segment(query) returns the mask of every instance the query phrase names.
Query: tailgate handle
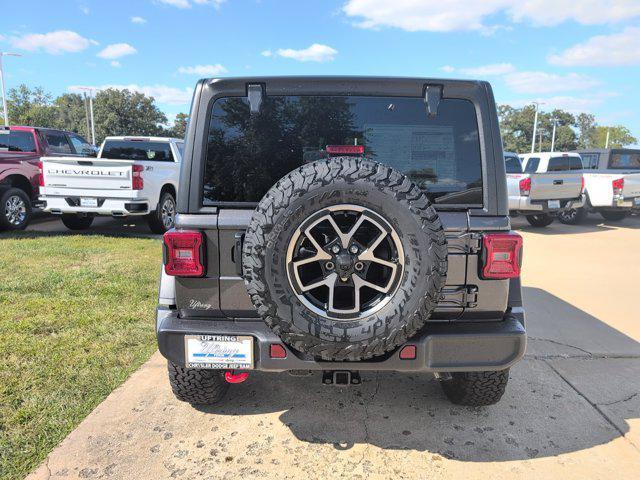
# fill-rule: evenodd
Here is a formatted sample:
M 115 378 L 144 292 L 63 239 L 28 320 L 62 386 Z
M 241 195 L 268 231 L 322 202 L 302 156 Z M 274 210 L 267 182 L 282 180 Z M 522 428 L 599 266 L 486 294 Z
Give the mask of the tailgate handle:
M 561 179 L 557 180 L 554 180 L 553 183 L 555 185 L 561 185 L 563 184 L 563 180 Z
M 238 231 L 234 236 L 234 245 L 232 249 L 232 259 L 235 264 L 235 269 L 236 273 L 239 277 L 243 277 L 242 258 L 243 243 L 244 237 L 244 233 Z

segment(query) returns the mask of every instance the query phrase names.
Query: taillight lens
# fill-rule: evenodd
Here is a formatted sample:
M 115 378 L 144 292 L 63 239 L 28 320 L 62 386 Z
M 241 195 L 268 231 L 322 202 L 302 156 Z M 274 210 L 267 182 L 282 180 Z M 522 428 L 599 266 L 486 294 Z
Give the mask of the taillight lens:
M 37 162 L 38 172 L 38 183 L 40 187 L 44 187 L 45 186 L 44 182 L 43 167 L 43 163 L 40 161 Z
M 132 167 L 132 190 L 142 190 L 144 187 L 144 181 L 142 177 L 142 172 L 145 168 L 141 165 L 135 164 Z
M 520 180 L 519 185 L 520 195 L 523 196 L 529 196 L 531 188 L 531 177 L 527 177 Z
M 326 152 L 332 154 L 358 155 L 364 154 L 364 145 L 326 145 Z
M 582 177 L 581 178 L 581 193 L 585 192 L 584 191 L 585 185 L 585 180 L 584 176 Z
M 516 233 L 489 234 L 483 235 L 483 259 L 482 278 L 489 279 L 505 279 L 519 276 L 521 269 L 522 237 Z
M 171 230 L 164 234 L 164 255 L 165 271 L 167 275 L 186 277 L 200 277 L 204 275 L 204 263 L 203 234 L 197 231 Z
M 613 191 L 614 195 L 621 195 L 624 187 L 624 178 L 618 178 L 620 179 L 613 180 L 612 183 Z

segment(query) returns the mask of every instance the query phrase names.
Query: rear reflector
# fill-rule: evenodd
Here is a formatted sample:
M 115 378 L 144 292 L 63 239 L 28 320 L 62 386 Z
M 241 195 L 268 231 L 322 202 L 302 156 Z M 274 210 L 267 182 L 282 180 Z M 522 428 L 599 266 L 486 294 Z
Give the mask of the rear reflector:
M 144 183 L 143 179 L 141 175 L 144 168 L 142 165 L 134 164 L 132 167 L 132 190 L 142 190 L 144 187 Z
M 520 276 L 521 264 L 522 238 L 519 234 L 513 233 L 489 234 L 483 236 L 483 257 L 482 278 L 489 279 L 504 279 L 516 277 Z
M 199 277 L 204 275 L 203 253 L 203 233 L 196 231 L 170 230 L 164 234 L 165 271 L 167 275 L 185 277 Z
M 270 358 L 278 359 L 282 359 L 287 357 L 287 353 L 285 349 L 282 345 L 278 344 L 271 344 L 270 347 Z
M 37 162 L 38 172 L 38 183 L 40 187 L 44 187 L 45 186 L 44 182 L 43 167 L 43 163 L 40 161 Z
M 360 154 L 360 155 L 364 153 L 364 145 L 326 145 L 326 152 L 332 154 Z
M 412 360 L 416 359 L 417 350 L 415 345 L 405 345 L 401 350 L 399 355 L 400 359 L 407 360 Z
M 531 188 L 531 179 L 532 178 L 528 177 L 520 180 L 519 185 L 520 195 L 523 196 L 529 196 Z

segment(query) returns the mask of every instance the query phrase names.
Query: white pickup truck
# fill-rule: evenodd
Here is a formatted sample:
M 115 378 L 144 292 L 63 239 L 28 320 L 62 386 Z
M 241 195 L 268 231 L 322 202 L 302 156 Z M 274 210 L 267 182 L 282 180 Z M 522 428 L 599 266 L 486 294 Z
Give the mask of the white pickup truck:
M 516 153 L 504 152 L 505 159 L 510 216 L 524 215 L 528 222 L 535 227 L 545 227 L 553 222 L 554 216 L 568 209 L 576 209 L 582 207 L 583 203 L 582 187 L 582 166 L 579 155 L 559 152 L 545 152 L 518 156 Z
M 633 211 L 640 211 L 640 150 L 626 149 L 590 149 L 577 152 L 581 155 L 584 169 L 585 187 L 585 204 L 583 208 L 568 210 L 559 215 L 559 219 L 562 223 L 571 224 L 578 224 L 584 219 L 589 211 L 598 212 L 605 220 L 614 221 L 620 221 Z
M 161 233 L 173 227 L 175 216 L 179 173 L 183 147 L 183 139 L 155 137 L 106 137 L 96 158 L 60 157 L 42 157 L 40 168 L 40 198 L 45 212 L 60 215 L 65 226 L 73 230 L 85 229 L 90 227 L 96 215 L 107 215 L 115 217 L 140 216 L 145 214 L 152 232 Z

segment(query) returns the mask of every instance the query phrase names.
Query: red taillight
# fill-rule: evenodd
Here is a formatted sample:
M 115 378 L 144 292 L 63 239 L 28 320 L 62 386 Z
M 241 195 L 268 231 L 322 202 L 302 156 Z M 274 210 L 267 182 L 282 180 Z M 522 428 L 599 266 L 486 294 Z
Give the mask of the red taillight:
M 165 270 L 166 274 L 173 276 L 190 277 L 199 277 L 204 275 L 203 253 L 203 233 L 196 231 L 170 230 L 164 234 L 164 240 Z
M 585 185 L 585 180 L 583 175 L 581 178 L 581 193 L 585 192 L 584 191 Z
M 326 145 L 326 152 L 332 154 L 358 154 L 360 155 L 364 153 L 364 145 Z
M 612 183 L 613 191 L 614 195 L 621 195 L 624 187 L 624 178 L 618 178 L 620 179 L 613 180 Z
M 405 360 L 412 360 L 416 359 L 417 350 L 415 345 L 405 345 L 401 350 L 399 354 L 399 358 Z
M 144 181 L 142 177 L 142 172 L 145 168 L 141 165 L 135 164 L 132 167 L 132 190 L 142 190 L 144 187 Z
M 279 359 L 283 359 L 287 357 L 287 353 L 285 349 L 282 345 L 278 344 L 271 344 L 270 347 L 270 358 Z
M 489 279 L 506 279 L 520 276 L 521 267 L 522 237 L 515 233 L 505 233 L 503 234 L 488 234 L 483 236 L 483 255 L 484 265 L 482 269 L 482 278 Z
M 37 162 L 38 172 L 38 183 L 40 187 L 44 187 L 45 186 L 44 182 L 43 167 L 43 163 L 40 161 Z
M 519 185 L 520 195 L 523 196 L 529 196 L 531 188 L 531 177 L 527 177 L 520 180 Z

